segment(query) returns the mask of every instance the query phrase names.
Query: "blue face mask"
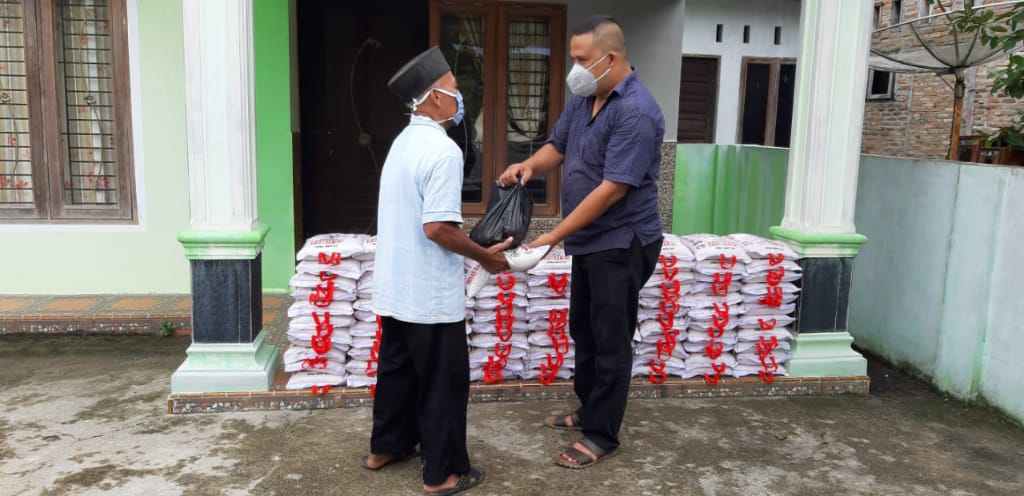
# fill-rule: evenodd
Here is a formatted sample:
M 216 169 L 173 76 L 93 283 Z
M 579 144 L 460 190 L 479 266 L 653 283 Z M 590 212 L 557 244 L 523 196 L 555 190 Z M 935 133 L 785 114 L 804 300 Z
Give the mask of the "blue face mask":
M 454 115 L 438 123 L 442 123 L 451 120 L 457 127 L 463 120 L 465 111 L 462 93 L 457 91 L 453 93 L 443 89 L 437 88 L 433 88 L 432 90 L 455 98 L 457 103 L 457 109 Z

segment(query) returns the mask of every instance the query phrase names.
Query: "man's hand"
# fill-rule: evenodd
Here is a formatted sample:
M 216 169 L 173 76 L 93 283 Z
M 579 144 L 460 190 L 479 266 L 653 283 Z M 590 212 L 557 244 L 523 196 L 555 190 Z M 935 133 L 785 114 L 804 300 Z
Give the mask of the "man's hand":
M 503 252 L 509 248 L 514 239 L 510 237 L 502 242 L 492 246 L 486 249 L 488 256 L 486 259 L 479 261 L 485 270 L 492 274 L 506 271 L 510 268 Z
M 545 233 L 535 239 L 526 246 L 529 248 L 534 248 L 542 246 L 552 246 L 556 244 L 561 241 L 555 237 L 552 233 Z
M 518 182 L 525 184 L 532 178 L 533 174 L 532 168 L 523 163 L 510 164 L 507 169 L 503 172 L 499 179 L 499 184 L 504 187 L 510 186 Z

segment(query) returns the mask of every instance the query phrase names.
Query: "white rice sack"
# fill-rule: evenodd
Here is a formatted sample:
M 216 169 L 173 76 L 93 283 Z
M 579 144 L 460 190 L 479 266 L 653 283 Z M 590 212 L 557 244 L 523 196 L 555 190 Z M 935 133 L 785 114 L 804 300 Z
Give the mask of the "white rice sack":
M 765 273 L 772 270 L 776 270 L 782 268 L 784 273 L 788 274 L 792 273 L 797 274 L 797 278 L 802 272 L 802 267 L 796 262 L 789 260 L 785 260 L 773 266 L 769 260 L 761 259 L 763 260 L 755 260 L 751 263 L 747 265 L 747 272 L 748 276 Z
M 737 377 L 741 377 L 759 375 L 762 370 L 761 364 L 755 365 L 747 365 L 739 364 L 734 370 L 734 375 Z M 779 376 L 783 376 L 787 374 L 786 369 L 780 364 L 775 371 L 773 375 Z
M 326 287 L 327 282 L 322 280 L 320 276 L 303 273 L 296 273 L 290 279 L 289 283 L 290 287 L 297 289 L 302 288 L 306 288 L 310 289 L 318 287 Z M 334 292 L 340 292 L 355 293 L 357 285 L 355 280 L 342 277 L 335 277 L 333 280 Z
M 371 358 L 372 352 L 372 348 L 350 348 L 347 354 L 349 361 L 357 360 L 358 361 L 367 361 Z
M 737 355 L 737 360 L 740 365 L 751 365 L 760 366 L 761 364 L 759 356 L 756 352 L 752 353 L 743 353 Z M 769 354 L 775 357 L 775 363 L 779 365 L 789 361 L 790 357 L 790 353 L 788 351 L 780 349 L 775 349 Z M 766 358 L 766 363 L 771 367 L 771 361 Z
M 634 353 L 638 356 L 650 356 L 657 357 L 657 344 L 640 343 L 636 348 Z M 683 346 L 685 335 L 681 335 L 673 351 L 671 356 L 680 359 L 685 359 L 690 354 L 684 348 Z
M 519 374 L 519 377 L 525 380 L 535 380 L 539 378 L 541 374 L 537 367 L 529 367 Z M 564 365 L 554 373 L 556 378 L 563 380 L 570 380 L 573 376 L 573 369 Z
M 563 299 L 567 301 L 571 298 L 571 290 L 567 287 L 561 292 L 556 291 L 546 286 L 529 286 L 527 296 L 531 299 Z
M 545 361 L 547 356 L 550 355 L 554 358 L 557 354 L 553 347 L 533 346 L 527 355 L 526 360 L 529 362 Z M 574 366 L 575 350 L 573 346 L 570 346 L 567 352 L 563 354 L 563 359 Z
M 772 240 L 751 234 L 739 233 L 731 234 L 727 237 L 739 244 L 752 259 L 766 259 L 770 256 L 782 255 L 785 260 L 796 260 L 800 258 L 798 254 L 786 243 L 778 240 Z
M 375 250 L 375 241 L 371 241 L 370 236 L 357 234 L 321 234 L 308 239 L 296 256 L 296 261 L 319 261 L 319 254 L 323 253 L 328 256 L 339 254 L 342 260 L 359 255 L 372 254 Z
M 546 312 L 552 310 L 561 310 L 568 309 L 570 305 L 570 300 L 566 298 L 531 298 L 529 301 L 529 312 L 533 313 L 540 312 Z
M 743 280 L 746 283 L 766 283 L 768 278 L 768 271 L 762 271 L 757 273 L 748 273 Z M 801 280 L 802 276 L 801 272 L 787 270 L 781 278 L 781 282 L 795 282 Z
M 374 288 L 373 282 L 374 280 L 373 276 L 373 272 L 365 272 L 359 279 L 357 285 L 359 292 L 372 292 Z
M 375 337 L 378 327 L 376 321 L 358 321 L 348 328 L 348 332 L 354 337 Z
M 679 376 L 686 379 L 701 377 L 705 377 L 707 375 L 716 376 L 716 370 L 709 366 L 707 367 L 693 367 L 695 368 L 687 367 Z M 727 366 L 723 369 L 718 370 L 722 372 L 718 375 L 721 377 L 730 377 L 735 376 L 735 368 Z
M 689 246 L 682 241 L 681 237 L 670 233 L 664 233 L 660 254 L 662 256 L 676 258 L 676 267 L 681 268 L 692 268 L 696 260 L 696 256 Z M 660 262 L 657 269 L 661 268 Z
M 329 360 L 323 363 L 313 364 L 304 361 L 288 363 L 284 364 L 283 368 L 285 373 L 293 373 L 306 371 L 337 376 L 344 376 L 348 373 L 345 368 L 345 362 L 338 362 Z
M 359 388 L 368 387 L 372 385 L 376 385 L 377 381 L 376 376 L 372 377 L 366 376 L 365 371 L 357 374 L 355 373 L 348 375 L 346 383 L 347 387 L 352 388 Z
M 364 246 L 365 252 L 355 255 L 354 258 L 362 262 L 370 262 L 374 261 L 377 248 L 377 240 L 376 236 L 364 236 L 365 244 Z
M 738 355 L 746 353 L 752 353 L 756 354 L 758 349 L 758 341 L 746 341 L 740 340 L 735 346 L 733 351 Z M 775 350 L 779 350 L 790 351 L 792 347 L 791 342 L 787 340 L 778 340 Z
M 663 355 L 662 359 L 667 367 L 681 370 L 685 368 L 685 359 L 675 356 L 665 358 Z M 651 354 L 637 355 L 634 359 L 634 364 L 638 363 L 647 366 L 653 361 L 657 361 L 657 356 L 656 352 Z
M 779 328 L 787 326 L 791 324 L 797 320 L 793 317 L 788 315 L 745 315 L 739 318 L 740 327 L 760 329 L 762 320 L 768 326 L 771 326 L 774 320 L 774 326 Z
M 703 282 L 698 282 L 691 286 L 692 290 L 691 294 L 697 296 L 720 296 L 715 292 L 723 289 L 721 286 Z M 726 289 L 725 293 L 739 293 L 741 290 L 741 283 L 731 283 Z
M 744 301 L 744 305 L 761 304 L 761 300 L 763 299 L 763 295 L 743 295 Z M 799 299 L 799 294 L 795 293 L 783 293 L 781 297 L 781 303 L 784 304 L 793 303 Z
M 470 345 L 477 348 L 493 349 L 495 344 L 502 342 L 495 334 L 475 334 L 470 336 Z M 528 350 L 530 348 L 526 333 L 517 333 L 513 332 L 508 343 L 513 347 Z
M 663 297 L 663 292 L 660 285 L 656 285 L 643 287 L 639 293 L 640 298 L 654 298 L 659 299 Z M 693 288 L 692 282 L 688 283 L 681 283 L 679 289 L 680 297 L 691 293 Z
M 476 309 L 474 312 L 474 323 L 494 322 L 497 317 L 497 310 L 482 310 Z M 527 312 L 525 308 L 515 306 L 513 309 L 512 315 L 515 322 L 520 320 L 527 321 Z
M 311 302 L 310 298 L 314 293 L 313 288 L 293 288 L 290 294 L 294 299 L 296 301 L 302 301 Z M 331 295 L 331 301 L 355 302 L 357 299 L 357 295 L 353 292 L 343 291 L 336 288 Z M 315 294 L 318 301 L 326 295 L 319 292 Z
M 298 372 L 291 375 L 285 389 L 292 390 L 308 389 L 315 386 L 319 387 L 330 386 L 337 386 L 345 382 L 346 378 L 344 374 L 339 375 L 313 372 Z
M 299 300 L 292 303 L 287 310 L 287 317 L 292 318 L 303 316 L 309 316 L 314 312 L 318 314 L 330 313 L 332 317 L 337 316 L 352 316 L 354 313 L 354 308 L 352 302 L 336 301 L 332 301 L 325 307 L 319 307 L 311 304 L 308 300 Z
M 337 331 L 332 335 L 331 342 L 331 350 L 335 350 L 342 353 L 347 353 L 351 345 L 351 337 L 346 333 L 338 333 Z M 285 336 L 291 345 L 301 347 L 311 347 L 312 332 L 306 335 L 300 334 L 294 334 L 290 332 Z
M 290 364 L 299 363 L 308 359 L 317 359 L 319 356 L 312 348 L 303 346 L 296 346 L 292 345 L 282 354 L 282 360 L 285 365 Z M 347 361 L 347 354 L 332 347 L 328 352 L 323 355 L 330 361 L 336 362 L 342 364 Z
M 769 285 L 765 283 L 755 283 L 753 284 L 744 284 L 741 289 L 741 291 L 744 295 L 759 296 L 763 296 L 767 294 L 769 290 Z M 800 292 L 801 289 L 792 283 L 781 283 L 776 286 L 780 289 L 782 293 L 792 295 Z
M 745 304 L 744 306 L 745 310 L 744 315 L 749 316 L 758 316 L 787 315 L 793 313 L 796 309 L 795 303 L 784 304 L 777 307 L 758 304 Z
M 650 308 L 641 306 L 638 310 L 638 322 L 649 321 L 653 321 L 658 319 L 661 313 L 660 308 Z M 675 319 L 679 320 L 687 317 L 688 313 L 687 308 L 680 306 L 679 312 L 675 314 Z
M 469 357 L 469 363 L 471 368 L 477 368 L 483 366 L 488 360 L 492 355 L 496 361 L 497 357 L 492 349 L 485 349 L 479 348 L 471 350 Z M 521 360 L 526 358 L 528 353 L 527 350 L 513 347 L 510 351 L 508 357 L 509 360 Z
M 714 360 L 702 354 L 695 354 L 685 359 L 686 368 L 689 369 L 708 368 L 712 367 L 712 364 L 720 364 L 724 363 L 728 368 L 734 368 L 738 362 L 735 356 L 730 353 L 724 353 Z
M 466 258 L 464 262 L 466 295 L 470 298 L 475 298 L 482 289 L 489 284 L 492 278 L 491 274 L 486 271 L 479 263 L 470 259 Z
M 486 322 L 473 321 L 470 326 L 473 333 L 486 334 L 496 334 L 497 330 L 494 321 Z M 514 333 L 524 333 L 530 330 L 528 321 L 524 320 L 514 320 L 511 327 Z
M 715 317 L 718 315 L 714 307 L 704 307 L 700 308 L 694 308 L 689 310 L 688 315 L 691 321 L 705 321 L 710 325 Z M 746 312 L 746 305 L 730 305 L 726 308 L 720 305 L 719 310 L 728 312 L 729 319 L 730 323 L 735 320 L 738 325 L 738 318 Z
M 660 267 L 658 266 L 644 285 L 643 288 L 659 288 L 666 282 L 672 282 L 676 281 L 680 282 L 681 286 L 684 286 L 690 282 L 695 280 L 695 274 L 689 270 L 680 270 L 673 275 L 672 279 L 666 279 L 665 275 Z
M 499 293 L 506 292 L 506 291 L 493 284 L 494 280 L 492 283 L 485 286 L 476 294 L 475 299 L 495 299 Z M 516 295 L 518 299 L 526 299 L 528 292 L 528 288 L 526 283 L 521 281 L 517 281 L 508 292 Z
M 372 260 L 362 261 L 360 263 L 361 272 L 373 272 L 375 268 L 375 260 L 371 259 Z
M 678 238 L 683 245 L 690 249 L 696 261 L 700 262 L 709 260 L 718 263 L 721 258 L 731 262 L 734 256 L 737 264 L 746 264 L 752 261 L 739 243 L 732 239 L 711 234 L 689 234 Z
M 528 342 L 533 347 L 549 347 L 553 346 L 552 340 L 548 335 L 547 330 L 543 331 L 533 331 L 528 334 Z M 573 341 L 569 334 L 568 329 L 565 330 L 565 335 L 569 342 L 571 348 Z
M 552 248 L 544 258 L 535 266 L 531 269 L 527 271 L 530 276 L 546 276 L 549 274 L 566 274 L 571 272 L 572 264 L 572 257 L 565 254 L 563 247 L 556 246 Z
M 702 279 L 706 281 L 708 277 L 712 277 L 716 274 L 723 274 L 727 273 L 733 275 L 733 279 L 737 282 L 748 273 L 746 264 L 737 262 L 736 264 L 725 267 L 722 266 L 718 259 L 713 261 L 703 261 L 698 263 L 694 270 L 695 276 L 698 280 Z
M 476 300 L 475 310 L 494 310 L 499 307 L 504 306 L 504 304 L 495 298 L 488 298 L 478 297 Z M 524 309 L 528 307 L 528 299 L 524 296 L 517 296 L 511 299 L 512 305 Z
M 681 305 L 690 309 L 713 308 L 716 304 L 720 305 L 725 304 L 732 306 L 738 306 L 743 302 L 743 298 L 740 294 L 734 293 L 730 293 L 726 296 L 690 295 L 681 299 Z
M 759 329 L 739 329 L 738 334 L 739 340 L 755 342 L 761 338 L 759 337 L 764 337 L 767 339 L 774 337 L 780 340 L 788 340 L 793 339 L 793 335 L 789 329 L 785 327 L 781 327 L 766 331 Z
M 707 347 L 710 342 L 700 342 L 687 340 L 682 343 L 682 348 L 686 355 L 686 356 L 693 355 L 706 355 Z M 733 352 L 738 343 L 732 342 L 733 343 L 723 342 L 722 345 L 722 353 L 728 353 Z
M 661 324 L 657 321 L 652 321 L 642 321 L 638 327 L 638 331 L 642 337 L 645 337 L 653 335 L 664 335 Z M 677 318 L 673 323 L 672 328 L 677 330 L 684 331 L 688 326 L 688 321 L 684 318 Z
M 303 261 L 298 264 L 296 268 L 296 272 L 317 276 L 323 272 L 354 280 L 358 280 L 364 272 L 362 263 L 353 259 L 346 259 L 335 265 L 325 264 L 313 261 Z
M 345 329 L 350 327 L 356 323 L 354 316 L 344 315 L 337 315 L 331 314 L 329 319 L 326 319 L 326 315 L 322 312 L 317 312 L 318 317 L 322 323 L 328 320 L 335 329 Z M 310 314 L 301 314 L 289 320 L 289 329 L 308 329 L 312 330 L 317 328 L 317 320 Z
M 686 342 L 706 344 L 712 339 L 709 333 L 705 330 L 690 330 L 685 334 Z M 716 337 L 715 340 L 727 344 L 735 344 L 738 340 L 738 331 L 734 330 L 725 330 L 720 337 Z

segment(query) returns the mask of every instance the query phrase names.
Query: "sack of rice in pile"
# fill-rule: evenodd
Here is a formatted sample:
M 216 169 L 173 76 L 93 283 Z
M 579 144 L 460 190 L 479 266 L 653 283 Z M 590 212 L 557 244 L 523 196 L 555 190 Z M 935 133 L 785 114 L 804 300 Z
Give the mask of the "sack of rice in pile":
M 669 375 L 680 375 L 686 353 L 682 347 L 688 322 L 686 308 L 682 306 L 682 299 L 693 290 L 695 258 L 691 250 L 681 242 L 679 237 L 665 232 L 655 271 L 640 290 L 637 330 L 634 335 L 634 375 L 646 375 L 651 383 L 663 383 Z
M 468 338 L 470 349 L 470 377 L 472 381 L 482 380 L 491 384 L 521 377 L 525 369 L 524 359 L 529 350 L 527 311 L 527 274 L 506 272 L 489 277 L 471 298 L 474 302 L 472 311 L 473 317 Z
M 527 315 L 528 341 L 530 345 L 530 356 L 526 363 L 523 378 L 536 379 L 543 384 L 549 384 L 558 379 L 567 379 L 572 377 L 574 351 L 572 339 L 569 335 L 568 318 L 570 298 L 572 259 L 559 247 L 555 247 L 535 266 L 527 272 L 527 292 L 528 300 Z
M 792 336 L 788 327 L 795 321 L 793 314 L 799 294 L 802 268 L 797 262 L 799 256 L 790 246 L 782 242 L 748 234 L 734 234 L 729 237 L 740 244 L 752 259 L 747 268 L 742 289 L 746 311 L 741 323 L 737 348 L 738 367 L 736 371 L 738 375 L 757 375 L 765 382 L 771 382 L 773 376 L 786 374 L 784 364 L 789 361 Z

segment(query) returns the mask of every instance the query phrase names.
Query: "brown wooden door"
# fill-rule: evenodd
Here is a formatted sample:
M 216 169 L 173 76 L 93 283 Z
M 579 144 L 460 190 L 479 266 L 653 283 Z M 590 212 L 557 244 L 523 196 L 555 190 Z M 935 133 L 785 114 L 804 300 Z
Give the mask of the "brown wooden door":
M 714 143 L 715 116 L 717 108 L 718 74 L 719 62 L 717 58 L 689 57 L 682 58 L 682 69 L 680 89 L 678 130 L 677 139 L 679 143 Z

